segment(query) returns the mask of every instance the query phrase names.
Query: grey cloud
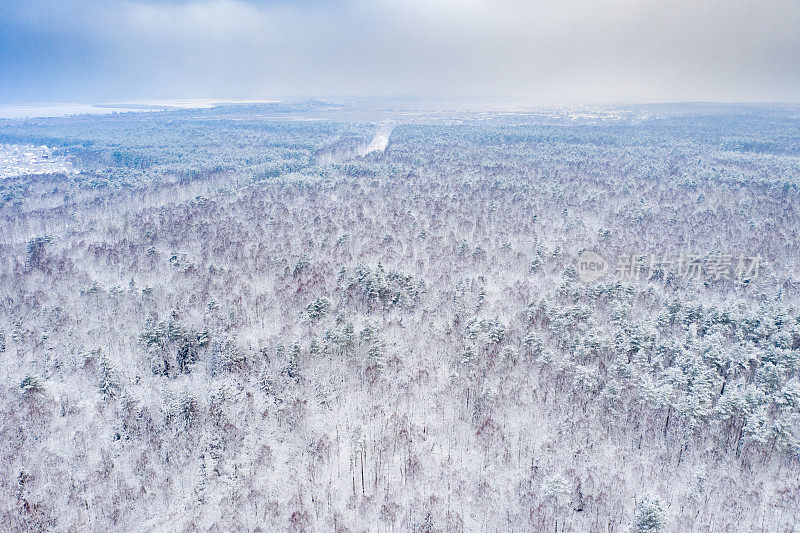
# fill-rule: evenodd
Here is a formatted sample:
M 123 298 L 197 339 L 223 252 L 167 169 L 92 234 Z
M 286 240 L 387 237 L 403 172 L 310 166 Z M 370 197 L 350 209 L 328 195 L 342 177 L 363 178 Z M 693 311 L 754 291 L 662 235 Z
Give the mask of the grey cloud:
M 539 2 L 512 0 L 376 1 L 307 2 L 213 0 L 163 2 L 82 0 L 70 6 L 38 0 L 4 14 L 2 25 L 8 35 L 29 40 L 31 49 L 0 45 L 0 65 L 10 68 L 0 98 L 20 100 L 25 93 L 41 93 L 41 79 L 25 75 L 33 61 L 52 75 L 51 99 L 67 93 L 74 98 L 163 97 L 257 97 L 322 94 L 504 96 L 530 101 L 635 100 L 797 100 L 800 89 L 800 5 L 790 2 Z M 46 60 L 55 39 L 72 45 L 72 53 L 56 61 Z

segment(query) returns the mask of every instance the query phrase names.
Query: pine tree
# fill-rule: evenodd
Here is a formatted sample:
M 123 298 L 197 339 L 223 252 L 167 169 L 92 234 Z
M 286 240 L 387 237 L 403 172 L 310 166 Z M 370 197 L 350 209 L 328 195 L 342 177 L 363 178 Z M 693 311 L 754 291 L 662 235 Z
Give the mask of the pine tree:
M 636 533 L 658 533 L 666 530 L 666 520 L 664 511 L 661 502 L 658 498 L 650 497 L 645 497 L 637 503 L 632 526 L 632 531 Z
M 285 368 L 285 374 L 291 378 L 299 379 L 300 375 L 300 364 L 301 348 L 299 343 L 295 343 L 292 348 L 289 354 L 287 364 Z
M 318 297 L 306 306 L 305 311 L 310 320 L 315 321 L 325 317 L 327 314 L 331 306 L 330 300 L 324 297 Z
M 197 345 L 192 341 L 188 339 L 184 339 L 178 349 L 176 359 L 179 372 L 187 373 L 191 371 L 191 367 L 197 360 L 198 351 L 197 350 Z
M 119 385 L 115 379 L 113 370 L 105 354 L 101 359 L 100 374 L 100 391 L 105 399 L 112 399 L 116 397 L 119 389 Z
M 42 390 L 41 384 L 36 376 L 29 375 L 24 378 L 21 382 L 19 388 L 21 393 L 28 395 L 34 394 Z

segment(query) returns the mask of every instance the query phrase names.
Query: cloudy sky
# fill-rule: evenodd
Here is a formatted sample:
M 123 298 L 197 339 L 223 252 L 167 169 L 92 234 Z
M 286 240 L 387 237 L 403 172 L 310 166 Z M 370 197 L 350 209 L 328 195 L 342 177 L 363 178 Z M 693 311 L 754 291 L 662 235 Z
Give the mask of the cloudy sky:
M 448 0 L 72 0 L 0 0 L 0 104 L 44 102 L 88 102 L 174 98 L 260 98 L 319 95 L 400 95 L 481 98 L 502 97 L 530 103 L 636 101 L 800 101 L 800 1 L 692 1 Z

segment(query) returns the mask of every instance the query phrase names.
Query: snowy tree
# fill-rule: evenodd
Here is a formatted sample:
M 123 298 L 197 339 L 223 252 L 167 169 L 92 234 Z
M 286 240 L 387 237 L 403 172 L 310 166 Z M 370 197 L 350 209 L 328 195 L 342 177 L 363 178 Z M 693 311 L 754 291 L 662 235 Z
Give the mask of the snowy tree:
M 648 496 L 641 499 L 637 504 L 633 520 L 632 531 L 639 533 L 655 533 L 665 531 L 666 527 L 666 523 L 665 514 L 660 500 L 655 497 Z

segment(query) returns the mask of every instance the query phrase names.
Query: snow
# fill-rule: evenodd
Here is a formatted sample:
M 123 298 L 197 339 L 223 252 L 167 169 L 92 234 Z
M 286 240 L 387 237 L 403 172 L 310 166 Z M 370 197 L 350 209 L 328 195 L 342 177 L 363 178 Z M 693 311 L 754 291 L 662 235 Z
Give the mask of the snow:
M 388 145 L 390 136 L 394 126 L 386 124 L 388 125 L 382 125 L 376 133 L 374 137 L 368 145 L 361 147 L 357 150 L 357 155 L 362 156 L 375 152 L 383 152 Z
M 68 158 L 58 155 L 54 155 L 53 150 L 47 146 L 24 145 L 14 144 L 0 144 L 0 180 L 24 175 L 37 174 L 68 173 L 77 173 L 78 171 Z
M 280 100 L 253 99 L 249 100 L 214 99 L 165 99 L 163 100 L 145 100 L 104 104 L 65 103 L 41 104 L 0 105 L 0 119 L 51 118 L 90 114 L 97 115 L 132 112 L 145 112 L 162 111 L 170 109 L 203 109 L 212 108 L 221 104 L 257 104 L 276 103 Z
M 122 107 L 110 107 L 82 104 L 48 104 L 46 105 L 16 105 L 0 106 L 0 119 L 17 119 L 32 118 L 61 117 L 86 114 L 107 114 L 138 111 L 145 111 L 147 110 Z
M 719 115 L 637 122 L 640 109 L 623 109 L 627 126 L 597 115 L 462 113 L 372 115 L 363 120 L 313 121 L 300 110 L 281 120 L 221 107 L 204 112 L 142 113 L 0 124 L 6 139 L 63 139 L 99 154 L 118 152 L 115 164 L 95 167 L 77 180 L 0 180 L 0 462 L 0 531 L 56 530 L 304 531 L 793 531 L 800 518 L 796 495 L 800 446 L 798 260 L 794 247 L 800 215 L 796 126 L 776 110 L 723 121 Z M 631 253 L 676 254 L 690 246 L 690 252 L 719 249 L 763 254 L 770 266 L 752 284 L 712 278 L 701 284 L 678 275 L 619 280 L 612 268 L 597 280 L 579 279 L 579 254 L 588 249 L 609 260 Z M 17 174 L 68 163 L 50 141 L 2 146 L 4 165 Z M 743 147 L 767 146 L 781 157 L 743 151 L 717 140 L 735 136 Z

